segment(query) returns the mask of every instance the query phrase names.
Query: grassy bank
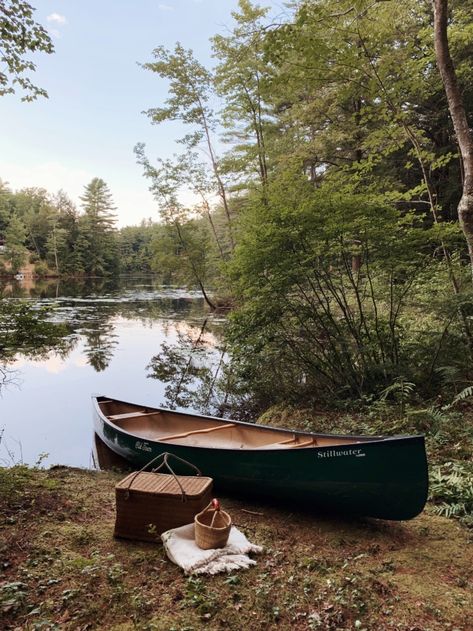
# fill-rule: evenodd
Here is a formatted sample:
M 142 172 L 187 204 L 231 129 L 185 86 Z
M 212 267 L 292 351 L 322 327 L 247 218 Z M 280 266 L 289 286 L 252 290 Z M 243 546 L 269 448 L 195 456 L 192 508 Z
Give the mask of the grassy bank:
M 255 542 L 266 547 L 256 566 L 245 572 L 206 578 L 187 578 L 165 558 L 161 545 L 122 542 L 113 539 L 114 507 L 114 485 L 121 475 L 55 467 L 49 471 L 18 468 L 0 470 L 1 560 L 0 600 L 2 629 L 103 629 L 121 631 L 136 629 L 187 631 L 201 629 L 334 629 L 471 630 L 473 607 L 473 568 L 471 552 L 473 532 L 457 521 L 426 513 L 411 522 L 394 523 L 371 520 L 346 521 L 320 516 L 311 516 L 229 499 L 224 502 L 239 527 Z

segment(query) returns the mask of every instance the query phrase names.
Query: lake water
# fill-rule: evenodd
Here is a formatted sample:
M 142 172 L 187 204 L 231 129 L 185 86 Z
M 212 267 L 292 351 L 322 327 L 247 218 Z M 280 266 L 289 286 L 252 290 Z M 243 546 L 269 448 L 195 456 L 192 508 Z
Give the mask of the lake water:
M 165 383 L 158 378 L 148 378 L 162 373 L 152 369 L 156 362 L 160 363 L 161 372 L 167 373 L 167 357 L 171 369 L 180 362 L 171 352 L 177 343 L 181 345 L 181 375 L 186 383 L 191 380 L 184 375 L 189 360 L 218 364 L 220 353 L 215 349 L 221 320 L 210 316 L 199 293 L 161 287 L 149 279 L 129 279 L 107 283 L 31 283 L 27 286 L 13 285 L 1 287 L 3 299 L 10 300 L 25 298 L 39 305 L 52 306 L 54 320 L 67 323 L 70 328 L 66 350 L 59 353 L 53 349 L 42 358 L 29 358 L 20 355 L 7 365 L 9 382 L 0 390 L 0 429 L 3 433 L 0 448 L 0 464 L 10 465 L 14 462 L 36 463 L 41 454 L 48 454 L 42 461 L 43 465 L 64 464 L 85 467 L 92 466 L 92 428 L 91 397 L 93 393 L 152 406 L 173 404 L 172 382 Z M 193 345 L 199 339 L 205 350 L 204 358 L 192 359 Z M 201 335 L 202 326 L 206 322 L 205 333 Z

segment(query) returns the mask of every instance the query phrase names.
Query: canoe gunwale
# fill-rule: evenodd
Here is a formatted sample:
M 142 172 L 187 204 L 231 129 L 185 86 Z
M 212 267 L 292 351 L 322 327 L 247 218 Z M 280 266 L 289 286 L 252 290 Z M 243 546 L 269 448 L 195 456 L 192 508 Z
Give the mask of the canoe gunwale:
M 324 449 L 345 448 L 367 444 L 376 444 L 413 439 L 425 439 L 424 435 L 420 434 L 412 435 L 376 436 L 345 434 L 336 434 L 314 433 L 242 421 L 233 420 L 213 416 L 177 411 L 166 408 L 153 408 L 149 406 L 142 406 L 149 410 L 160 412 L 166 412 L 174 415 L 191 417 L 222 422 L 226 424 L 233 424 L 254 429 L 255 427 L 263 431 L 276 431 L 290 435 L 295 435 L 303 437 L 324 438 L 328 439 L 333 438 L 348 439 L 354 441 L 341 444 L 331 445 L 295 446 L 291 447 L 291 451 L 295 452 L 303 450 L 308 451 Z M 132 406 L 141 407 L 136 404 L 109 397 L 93 395 L 92 399 L 94 410 L 106 425 L 115 431 L 126 435 L 134 439 L 138 438 L 135 434 L 114 423 L 101 411 L 99 404 L 101 399 Z M 279 452 L 286 451 L 278 447 L 256 447 L 240 448 L 220 446 L 214 447 L 207 445 L 192 445 L 192 449 L 204 450 L 211 449 L 233 452 Z M 186 446 L 176 443 L 156 440 L 152 438 L 141 438 L 139 439 L 164 448 L 168 446 Z

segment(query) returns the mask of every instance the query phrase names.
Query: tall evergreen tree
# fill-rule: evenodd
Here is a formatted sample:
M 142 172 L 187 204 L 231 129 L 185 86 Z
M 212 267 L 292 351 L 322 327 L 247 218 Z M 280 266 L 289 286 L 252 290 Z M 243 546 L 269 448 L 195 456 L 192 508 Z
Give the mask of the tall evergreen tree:
M 115 229 L 116 217 L 113 212 L 116 208 L 113 203 L 112 196 L 107 184 L 101 178 L 95 178 L 85 187 L 85 191 L 81 199 L 84 213 L 79 223 L 79 230 L 84 238 L 79 241 L 84 251 L 79 254 L 85 265 L 85 271 L 89 274 L 95 276 L 112 273 L 117 270 L 118 261 L 114 230 Z

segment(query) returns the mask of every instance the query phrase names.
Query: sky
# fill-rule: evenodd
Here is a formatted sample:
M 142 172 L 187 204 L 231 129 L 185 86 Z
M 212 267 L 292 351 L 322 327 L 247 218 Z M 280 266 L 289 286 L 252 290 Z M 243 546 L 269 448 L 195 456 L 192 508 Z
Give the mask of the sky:
M 49 98 L 27 103 L 21 102 L 20 94 L 3 96 L 0 100 L 0 178 L 14 190 L 32 186 L 42 187 L 53 193 L 63 188 L 77 204 L 85 186 L 94 176 L 104 179 L 110 188 L 116 206 L 119 226 L 138 224 L 144 218 L 158 219 L 156 207 L 140 167 L 136 162 L 133 149 L 137 142 L 145 142 L 149 159 L 170 157 L 181 149 L 175 141 L 185 133 L 179 123 L 152 124 L 142 111 L 163 104 L 167 94 L 167 82 L 138 65 L 152 59 L 152 50 L 160 44 L 172 48 L 177 40 L 192 50 L 204 65 L 212 63 L 209 36 L 230 30 L 232 23 L 231 12 L 238 6 L 235 0 L 28 0 L 36 8 L 35 19 L 49 30 L 55 47 L 54 55 L 36 55 L 37 70 L 32 77 L 33 83 L 47 90 Z M 260 4 L 271 7 L 271 15 L 280 15 L 284 10 L 283 1 L 269 0 Z

